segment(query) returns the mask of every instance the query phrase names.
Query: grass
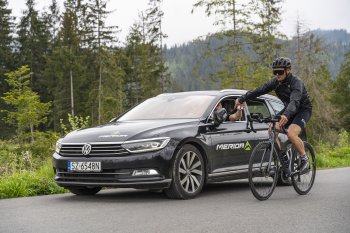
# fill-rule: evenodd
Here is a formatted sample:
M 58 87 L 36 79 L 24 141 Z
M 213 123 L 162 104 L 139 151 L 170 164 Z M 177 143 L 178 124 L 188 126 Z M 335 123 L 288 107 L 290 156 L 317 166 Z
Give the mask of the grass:
M 331 149 L 327 151 L 321 152 L 317 154 L 316 155 L 317 166 L 320 168 L 328 168 L 343 167 L 350 166 L 350 147 L 339 147 L 341 148 L 337 148 Z
M 24 171 L 20 173 L 17 173 L 0 178 L 0 198 L 12 198 L 17 197 L 32 196 L 52 194 L 62 193 L 66 192 L 64 188 L 58 186 L 55 182 L 53 178 L 54 174 L 50 160 L 47 160 L 43 166 L 35 172 L 31 171 Z

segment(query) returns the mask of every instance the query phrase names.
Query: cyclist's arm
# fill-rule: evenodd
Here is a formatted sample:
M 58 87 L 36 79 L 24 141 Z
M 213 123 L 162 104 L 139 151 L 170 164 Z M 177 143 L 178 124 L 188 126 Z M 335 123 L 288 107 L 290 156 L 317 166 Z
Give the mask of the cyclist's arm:
M 303 86 L 303 82 L 299 79 L 296 79 L 291 85 L 291 90 L 290 101 L 282 115 L 285 115 L 288 119 L 297 113 L 297 111 L 299 108 L 302 95 Z
M 255 98 L 264 94 L 266 94 L 274 90 L 277 84 L 277 80 L 276 78 L 272 78 L 261 86 L 255 89 L 256 90 L 249 91 L 245 94 L 238 98 L 238 99 L 241 104 L 246 101 L 249 100 L 251 100 Z

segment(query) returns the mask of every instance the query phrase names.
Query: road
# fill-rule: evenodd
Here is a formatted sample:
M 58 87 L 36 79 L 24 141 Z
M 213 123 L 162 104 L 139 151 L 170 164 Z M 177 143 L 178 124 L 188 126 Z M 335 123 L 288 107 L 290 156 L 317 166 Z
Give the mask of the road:
M 128 189 L 117 189 L 105 190 L 92 197 L 77 196 L 70 194 L 65 194 L 0 200 L 0 233 L 14 232 L 19 233 L 25 232 L 42 233 L 58 232 L 63 233 L 90 232 L 210 232 L 308 232 L 320 233 L 325 232 L 350 232 L 350 167 L 318 171 L 313 189 L 308 195 L 302 196 L 298 195 L 292 187 L 278 187 L 268 201 L 261 202 L 255 199 L 251 193 L 246 180 L 214 184 L 207 186 L 198 198 L 191 200 L 170 200 L 165 198 L 162 193 Z

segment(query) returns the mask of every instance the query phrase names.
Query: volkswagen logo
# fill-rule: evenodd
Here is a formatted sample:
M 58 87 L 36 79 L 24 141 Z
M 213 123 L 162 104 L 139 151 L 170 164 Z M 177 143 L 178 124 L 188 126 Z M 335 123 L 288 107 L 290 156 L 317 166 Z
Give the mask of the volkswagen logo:
M 84 144 L 83 148 L 82 149 L 82 154 L 87 156 L 88 155 L 90 154 L 91 150 L 91 145 L 89 144 Z

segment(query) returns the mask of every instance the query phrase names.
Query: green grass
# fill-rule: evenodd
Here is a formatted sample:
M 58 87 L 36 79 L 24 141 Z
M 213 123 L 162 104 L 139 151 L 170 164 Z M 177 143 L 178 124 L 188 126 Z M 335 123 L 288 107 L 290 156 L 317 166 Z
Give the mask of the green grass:
M 317 165 L 318 168 L 328 168 L 343 167 L 350 166 L 350 147 L 339 147 L 341 148 L 330 149 L 326 151 L 318 153 L 316 153 L 316 157 Z
M 63 188 L 58 186 L 55 182 L 53 178 L 54 174 L 50 160 L 48 160 L 40 169 L 34 172 L 26 171 L 20 172 L 22 173 L 17 173 L 0 178 L 0 198 L 10 198 L 19 197 L 32 196 L 52 194 L 62 193 L 67 192 Z

